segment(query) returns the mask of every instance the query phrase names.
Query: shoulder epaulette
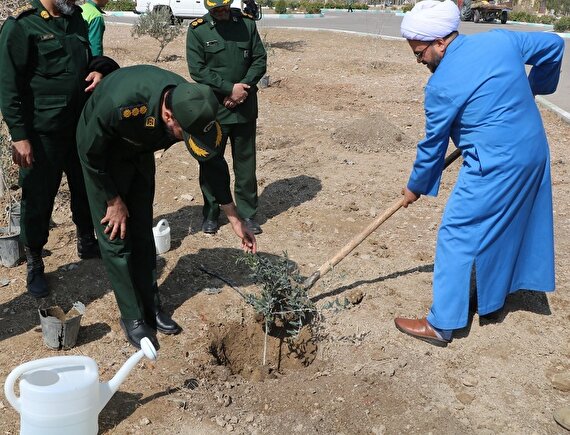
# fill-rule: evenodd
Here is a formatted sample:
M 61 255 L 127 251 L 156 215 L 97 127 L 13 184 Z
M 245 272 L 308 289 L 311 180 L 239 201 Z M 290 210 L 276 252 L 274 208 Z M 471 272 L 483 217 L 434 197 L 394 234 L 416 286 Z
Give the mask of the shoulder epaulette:
M 207 21 L 202 18 L 196 18 L 190 23 L 190 27 L 193 28 L 195 28 L 205 23 Z
M 148 106 L 145 102 L 141 104 L 134 105 L 119 107 L 119 119 L 123 120 L 128 119 L 136 118 L 140 116 L 144 116 L 148 110 Z
M 28 12 L 32 11 L 37 9 L 30 3 L 28 3 L 16 9 L 12 12 L 11 17 L 17 19 L 21 16 Z

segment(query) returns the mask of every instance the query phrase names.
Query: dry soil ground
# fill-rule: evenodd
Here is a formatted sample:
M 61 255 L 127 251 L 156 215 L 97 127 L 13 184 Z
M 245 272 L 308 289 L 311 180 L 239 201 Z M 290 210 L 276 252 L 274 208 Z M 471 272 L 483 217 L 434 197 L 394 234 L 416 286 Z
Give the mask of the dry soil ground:
M 226 223 L 217 235 L 209 237 L 199 233 L 201 200 L 195 163 L 180 143 L 157 157 L 156 220 L 166 217 L 172 226 L 173 248 L 158 259 L 164 305 L 185 328 L 177 337 L 160 337 L 161 349 L 157 363 L 141 362 L 100 415 L 100 432 L 106 434 L 285 433 L 552 434 L 565 432 L 551 419 L 554 409 L 569 402 L 568 384 L 553 381 L 556 375 L 570 372 L 570 304 L 568 260 L 570 255 L 569 164 L 570 127 L 549 112 L 542 112 L 552 150 L 557 260 L 557 292 L 547 295 L 525 291 L 511 295 L 501 316 L 493 322 L 475 316 L 446 349 L 436 348 L 398 332 L 392 323 L 395 316 L 423 316 L 429 308 L 436 232 L 444 204 L 455 179 L 459 162 L 446 172 L 439 198 L 423 198 L 408 209 L 399 211 L 310 291 L 322 314 L 322 322 L 312 339 L 301 342 L 301 359 L 290 354 L 286 343 L 270 339 L 268 368 L 261 367 L 263 334 L 250 309 L 230 286 L 198 269 L 201 265 L 247 291 L 257 291 L 243 266 L 234 265 L 240 255 L 238 240 Z M 423 128 L 422 89 L 430 73 L 417 63 L 405 43 L 322 32 L 264 30 L 264 36 L 272 47 L 269 64 L 272 86 L 260 91 L 258 171 L 260 191 L 260 217 L 265 232 L 257 238 L 261 252 L 276 257 L 286 251 L 306 277 L 395 200 L 406 181 Z M 44 261 L 53 291 L 52 301 L 67 309 L 78 299 L 87 305 L 77 346 L 69 351 L 52 351 L 44 347 L 35 304 L 25 293 L 25 265 L 0 271 L 11 282 L 0 292 L 0 377 L 4 378 L 17 364 L 37 358 L 65 354 L 85 354 L 97 360 L 102 380 L 108 380 L 134 350 L 125 340 L 119 326 L 115 300 L 100 260 L 77 260 L 65 184 L 54 214 L 54 224 Z M 158 48 L 151 39 L 132 40 L 127 27 L 109 25 L 105 37 L 106 52 L 124 65 L 152 62 Z M 167 48 L 160 66 L 187 76 L 183 37 Z M 0 428 L 5 435 L 18 433 L 18 415 L 4 399 L 0 404 Z M 322 308 L 337 299 L 335 309 Z

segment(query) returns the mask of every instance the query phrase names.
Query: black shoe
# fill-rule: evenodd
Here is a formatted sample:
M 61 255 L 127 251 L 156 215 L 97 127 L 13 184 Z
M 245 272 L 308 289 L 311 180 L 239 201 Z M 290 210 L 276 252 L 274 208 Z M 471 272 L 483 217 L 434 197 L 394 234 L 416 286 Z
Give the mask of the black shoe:
M 121 319 L 120 322 L 121 327 L 125 333 L 126 337 L 130 344 L 131 344 L 138 349 L 141 349 L 140 342 L 144 337 L 150 338 L 149 339 L 157 351 L 159 349 L 159 345 L 156 336 L 156 332 L 141 319 L 129 320 Z
M 80 234 L 78 231 L 77 238 L 77 252 L 80 259 L 83 259 L 101 258 L 100 248 L 99 247 L 98 242 L 93 233 L 94 232 Z
M 34 297 L 39 299 L 47 297 L 49 295 L 49 291 L 46 278 L 45 279 L 44 268 L 43 266 L 40 268 L 27 271 L 27 289 L 30 294 Z
M 204 219 L 203 223 L 202 224 L 202 231 L 207 234 L 215 234 L 218 230 L 219 226 L 218 225 L 217 219 Z
M 252 218 L 245 218 L 244 221 L 248 229 L 255 235 L 261 234 L 263 232 L 259 224 Z
M 169 316 L 161 310 L 157 310 L 155 314 L 154 321 L 155 326 L 157 331 L 167 335 L 175 335 L 181 332 L 182 328 Z

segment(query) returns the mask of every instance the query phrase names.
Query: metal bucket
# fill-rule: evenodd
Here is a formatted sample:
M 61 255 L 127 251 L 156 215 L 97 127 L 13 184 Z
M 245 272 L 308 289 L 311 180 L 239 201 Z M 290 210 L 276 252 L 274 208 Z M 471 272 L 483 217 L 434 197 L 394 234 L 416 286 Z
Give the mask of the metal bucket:
M 76 343 L 80 326 L 81 318 L 85 311 L 85 306 L 80 302 L 75 302 L 71 310 L 67 314 L 58 306 L 54 306 L 38 310 L 42 329 L 44 344 L 51 349 L 68 349 L 74 347 Z

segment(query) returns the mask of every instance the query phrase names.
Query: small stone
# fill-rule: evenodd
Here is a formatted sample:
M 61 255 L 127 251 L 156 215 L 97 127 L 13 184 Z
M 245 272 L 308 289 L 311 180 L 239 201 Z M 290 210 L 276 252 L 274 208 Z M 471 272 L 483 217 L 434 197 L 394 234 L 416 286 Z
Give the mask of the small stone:
M 139 425 L 144 426 L 148 425 L 152 422 L 146 417 L 144 417 L 139 420 Z
M 0 285 L 1 287 L 6 286 L 9 284 L 10 284 L 11 280 L 10 279 L 2 278 L 0 280 Z
M 468 375 L 466 375 L 462 380 L 463 385 L 469 387 L 473 387 L 477 385 L 478 384 L 478 380 L 472 376 Z
M 293 70 L 294 71 L 298 70 L 299 66 L 298 65 L 294 65 Z
M 215 418 L 215 422 L 218 426 L 223 427 L 225 427 L 227 423 L 226 423 L 225 419 L 221 416 L 216 416 Z
M 228 421 L 230 422 L 228 423 L 234 424 L 234 425 L 238 423 L 239 421 L 238 417 L 236 416 L 231 416 Z
M 79 266 L 77 264 L 73 263 L 67 266 L 66 270 L 71 271 L 77 269 Z
M 467 405 L 471 404 L 475 398 L 476 397 L 468 393 L 462 392 L 458 394 L 457 393 L 456 397 L 462 404 Z
M 182 199 L 186 200 L 190 202 L 194 201 L 194 197 L 192 195 L 188 194 L 183 194 L 182 196 L 181 194 L 181 199 Z
M 570 406 L 566 406 L 558 409 L 554 412 L 554 420 L 560 425 L 564 428 L 570 431 Z
M 234 426 L 231 424 L 227 424 L 226 426 L 226 430 L 227 432 L 231 432 L 234 431 Z
M 358 304 L 363 300 L 364 294 L 361 290 L 353 290 L 348 296 L 347 298 L 349 302 L 353 305 L 357 305 Z
M 266 402 L 266 404 L 264 404 L 264 410 L 266 410 L 266 412 L 269 408 L 269 406 Z
M 5 407 L 4 403 L 2 402 L 4 401 L 0 401 L 0 409 L 4 409 Z
M 552 378 L 551 382 L 554 387 L 555 388 L 561 391 L 565 392 L 569 392 L 570 390 L 570 371 L 566 371 L 566 372 L 555 374 Z
M 381 426 L 373 427 L 371 430 L 374 435 L 382 435 L 386 433 L 386 427 L 383 425 L 379 425 Z
M 255 415 L 252 413 L 248 413 L 245 418 L 245 422 L 249 424 L 253 423 L 255 419 Z

